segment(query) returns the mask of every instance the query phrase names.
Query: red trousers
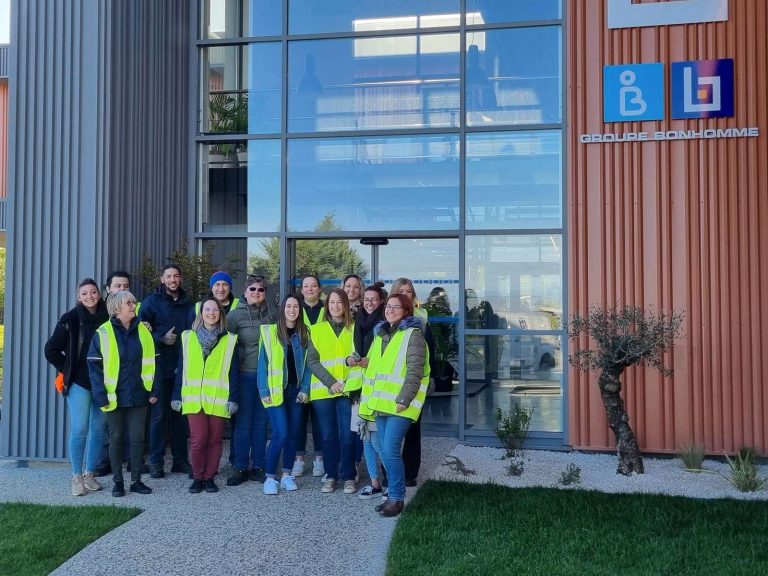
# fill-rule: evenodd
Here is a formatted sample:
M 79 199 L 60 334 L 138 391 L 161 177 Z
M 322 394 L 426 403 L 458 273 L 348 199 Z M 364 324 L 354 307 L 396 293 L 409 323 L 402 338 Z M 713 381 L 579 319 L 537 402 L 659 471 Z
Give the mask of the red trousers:
M 190 431 L 190 458 L 194 479 L 201 480 L 210 480 L 214 478 L 218 470 L 223 448 L 223 443 L 222 439 L 224 426 L 226 419 L 221 417 L 208 415 L 202 412 L 187 415 Z

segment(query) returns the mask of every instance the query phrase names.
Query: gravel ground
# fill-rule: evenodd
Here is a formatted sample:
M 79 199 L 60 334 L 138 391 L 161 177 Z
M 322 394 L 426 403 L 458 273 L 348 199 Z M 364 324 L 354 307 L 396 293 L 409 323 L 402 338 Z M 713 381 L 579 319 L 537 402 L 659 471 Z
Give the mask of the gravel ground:
M 142 514 L 91 544 L 56 570 L 55 575 L 78 575 L 83 574 L 116 576 L 222 574 L 302 574 L 369 575 L 384 574 L 387 549 L 396 520 L 380 518 L 372 509 L 380 500 L 361 500 L 355 495 L 345 495 L 340 489 L 331 495 L 321 493 L 319 480 L 308 475 L 297 479 L 299 491 L 266 497 L 260 483 L 250 482 L 237 487 L 226 487 L 225 480 L 230 468 L 224 465 L 217 481 L 220 493 L 190 495 L 186 490 L 191 482 L 185 475 L 173 474 L 154 480 L 145 475 L 143 481 L 154 490 L 152 494 L 143 496 L 130 493 L 124 498 L 111 498 L 111 479 L 104 482 L 106 490 L 77 498 L 69 495 L 70 468 L 65 464 L 34 463 L 28 468 L 17 468 L 15 461 L 0 462 L 0 502 L 21 501 L 49 504 L 88 505 L 100 504 L 137 507 L 145 510 Z M 445 438 L 423 438 L 422 478 L 426 479 L 456 445 L 456 440 Z M 408 489 L 409 499 L 417 489 Z
M 543 486 L 564 488 L 559 483 L 561 474 L 571 462 L 581 469 L 581 482 L 577 488 L 609 492 L 656 493 L 701 498 L 729 498 L 759 500 L 768 499 L 768 490 L 764 489 L 757 492 L 741 493 L 728 483 L 728 464 L 715 460 L 704 460 L 704 472 L 696 473 L 683 470 L 679 458 L 644 458 L 645 474 L 628 477 L 615 473 L 618 457 L 614 454 L 603 454 L 572 452 L 526 451 L 524 473 L 518 477 L 509 476 L 506 471 L 508 460 L 502 460 L 504 449 L 457 445 L 442 464 L 432 471 L 431 478 L 476 483 L 493 483 L 513 487 Z M 760 477 L 768 477 L 768 465 L 759 465 Z M 459 471 L 462 467 L 469 471 Z

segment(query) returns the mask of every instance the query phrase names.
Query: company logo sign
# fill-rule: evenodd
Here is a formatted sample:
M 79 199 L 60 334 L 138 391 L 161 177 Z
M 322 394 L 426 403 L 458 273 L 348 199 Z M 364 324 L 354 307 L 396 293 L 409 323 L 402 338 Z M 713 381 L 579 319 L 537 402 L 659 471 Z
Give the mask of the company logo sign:
M 659 63 L 605 66 L 603 71 L 604 121 L 609 122 L 628 121 L 661 120 L 664 116 L 664 78 L 663 65 Z
M 671 106 L 673 119 L 729 117 L 734 115 L 734 68 L 733 59 L 672 62 L 671 67 Z M 664 69 L 661 63 L 605 66 L 603 72 L 603 102 L 604 122 L 614 122 L 664 120 Z
M 607 0 L 607 10 L 608 28 L 627 28 L 724 21 L 728 20 L 728 0 L 678 0 L 662 2 L 647 2 L 639 3 L 632 0 Z
M 672 112 L 672 119 L 728 117 L 734 115 L 734 67 L 732 58 L 712 60 L 677 62 L 673 62 L 671 66 Z

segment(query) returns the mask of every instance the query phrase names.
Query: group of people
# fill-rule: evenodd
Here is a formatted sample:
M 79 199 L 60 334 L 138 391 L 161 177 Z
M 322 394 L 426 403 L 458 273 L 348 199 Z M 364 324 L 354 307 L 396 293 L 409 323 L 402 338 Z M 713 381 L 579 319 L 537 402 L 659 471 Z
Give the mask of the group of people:
M 231 275 L 216 271 L 210 279 L 210 293 L 196 304 L 183 289 L 181 269 L 169 264 L 162 272 L 160 287 L 139 305 L 130 290 L 130 274 L 112 272 L 105 285 L 106 303 L 96 282 L 89 278 L 79 283 L 76 306 L 61 317 L 45 347 L 45 356 L 60 374 L 70 414 L 69 452 L 73 473 L 71 493 L 78 496 L 103 489 L 97 478 L 108 432 L 108 459 L 113 477 L 113 496 L 124 496 L 123 462 L 129 454 L 130 491 L 141 495 L 152 492 L 141 480 L 144 471 L 154 478 L 163 478 L 167 442 L 170 435 L 172 471 L 190 474 L 189 493 L 218 492 L 215 480 L 223 451 L 224 427 L 231 421 L 230 461 L 234 469 L 226 484 L 235 487 L 251 479 L 262 483 L 265 495 L 297 490 L 296 477 L 304 475 L 308 421 L 312 422 L 313 450 L 312 475 L 322 478 L 321 491 L 330 494 L 338 488 L 362 498 L 383 497 L 377 511 L 384 516 L 397 516 L 402 510 L 406 486 L 415 485 L 421 458 L 420 417 L 429 384 L 431 339 L 425 311 L 419 307 L 412 281 L 405 278 L 396 279 L 388 295 L 380 282 L 365 288 L 363 278 L 351 274 L 323 300 L 319 277 L 304 276 L 299 294 L 288 295 L 275 308 L 263 276 L 247 276 L 242 298 L 234 298 Z M 358 491 L 359 471 L 364 456 L 371 483 Z M 148 468 L 144 466 L 145 436 L 148 418 Z M 267 420 L 271 425 L 271 440 L 267 446 Z

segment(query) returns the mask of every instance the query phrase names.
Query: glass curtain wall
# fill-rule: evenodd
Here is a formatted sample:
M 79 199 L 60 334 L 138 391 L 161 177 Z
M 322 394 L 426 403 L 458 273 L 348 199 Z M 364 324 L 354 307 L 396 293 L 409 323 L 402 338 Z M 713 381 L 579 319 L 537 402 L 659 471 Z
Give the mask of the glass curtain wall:
M 460 246 L 458 284 L 452 285 L 450 314 L 435 304 L 436 349 L 447 351 L 438 392 L 431 399 L 436 410 L 449 412 L 457 436 L 493 436 L 495 407 L 507 410 L 517 401 L 534 408 L 532 438 L 559 439 L 564 432 L 563 371 L 564 242 L 563 229 L 563 55 L 562 4 L 561 0 L 433 0 L 429 2 L 402 2 L 398 0 L 199 0 L 199 103 L 196 120 L 197 194 L 194 237 L 200 250 L 209 248 L 222 262 L 236 260 L 236 291 L 241 287 L 246 269 L 268 277 L 274 297 L 294 286 L 287 267 L 289 243 L 368 236 L 447 239 Z M 396 264 L 394 248 L 381 254 Z

